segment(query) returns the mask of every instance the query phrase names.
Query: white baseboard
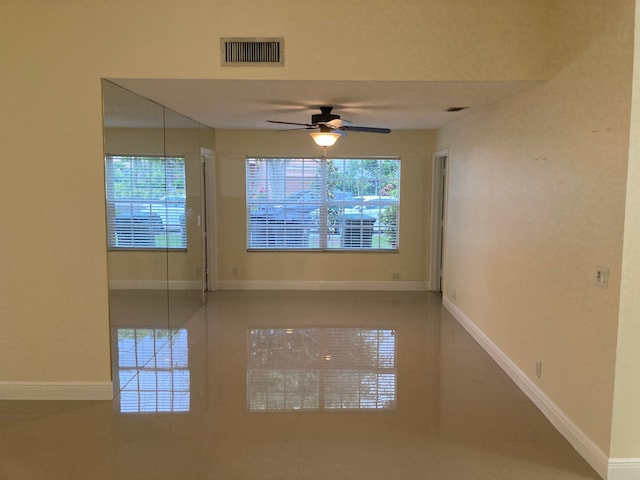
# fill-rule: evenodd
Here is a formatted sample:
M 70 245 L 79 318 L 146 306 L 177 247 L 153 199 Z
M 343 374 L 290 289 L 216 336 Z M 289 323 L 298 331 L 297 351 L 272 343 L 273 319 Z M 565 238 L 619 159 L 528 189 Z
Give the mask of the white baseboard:
M 113 400 L 113 386 L 112 382 L 0 382 L 0 400 Z
M 608 473 L 607 480 L 640 480 L 640 458 L 609 458 Z
M 112 290 L 167 290 L 167 288 L 171 290 L 201 290 L 202 286 L 201 281 L 195 280 L 172 280 L 168 281 L 164 280 L 109 280 L 109 288 Z
M 216 284 L 217 290 L 327 290 L 350 291 L 426 291 L 430 289 L 428 283 L 422 282 L 382 281 L 218 281 Z
M 502 351 L 448 298 L 444 296 L 443 305 L 453 316 L 471 335 L 530 399 L 555 427 L 571 444 L 576 450 L 602 478 L 607 478 L 611 480 L 615 477 L 607 476 L 611 469 L 608 457 L 547 395 Z M 639 480 L 640 476 L 634 477 L 616 477 L 616 480 Z M 623 469 L 621 463 L 620 473 Z

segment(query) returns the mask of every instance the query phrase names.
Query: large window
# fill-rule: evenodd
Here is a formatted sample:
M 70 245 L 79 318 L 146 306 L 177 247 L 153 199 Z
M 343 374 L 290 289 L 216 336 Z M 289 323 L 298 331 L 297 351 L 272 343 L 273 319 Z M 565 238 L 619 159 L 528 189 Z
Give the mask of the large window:
M 253 250 L 384 250 L 395 251 L 399 248 L 400 160 L 395 158 L 323 159 L 264 158 L 247 158 L 246 165 L 247 248 Z
M 109 233 L 109 249 L 174 249 L 183 250 L 187 248 L 186 226 L 185 217 L 186 210 L 185 157 L 127 156 L 111 155 L 106 157 L 106 175 L 107 213 Z

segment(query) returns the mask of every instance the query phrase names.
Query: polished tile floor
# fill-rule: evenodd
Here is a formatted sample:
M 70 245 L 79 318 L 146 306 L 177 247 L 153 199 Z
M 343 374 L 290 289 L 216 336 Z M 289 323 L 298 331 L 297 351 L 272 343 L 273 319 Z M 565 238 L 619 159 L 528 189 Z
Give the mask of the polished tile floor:
M 198 307 L 197 296 L 177 292 L 167 299 L 156 292 L 112 292 L 113 381 L 117 394 L 113 402 L 0 402 L 0 479 L 107 479 L 334 480 L 415 479 L 454 480 L 597 479 L 597 475 L 444 309 L 437 294 L 410 292 L 220 292 L 210 294 L 206 306 Z

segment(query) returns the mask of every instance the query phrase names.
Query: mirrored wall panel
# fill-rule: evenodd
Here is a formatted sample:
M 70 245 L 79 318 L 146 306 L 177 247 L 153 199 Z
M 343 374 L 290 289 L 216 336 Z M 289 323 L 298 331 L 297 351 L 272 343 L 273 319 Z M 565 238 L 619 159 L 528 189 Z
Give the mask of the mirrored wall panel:
M 205 235 L 203 159 L 213 148 L 213 131 L 195 121 L 121 87 L 112 81 L 103 80 L 105 194 L 111 323 L 115 335 L 125 329 L 149 329 L 176 333 L 202 306 L 207 285 L 205 273 L 206 258 Z M 150 349 L 148 359 L 143 358 L 145 349 L 135 354 L 137 364 L 143 364 L 154 355 Z M 114 356 L 118 356 L 120 343 L 114 336 Z M 170 345 L 172 334 L 156 338 Z M 114 369 L 114 381 L 119 373 L 119 369 Z

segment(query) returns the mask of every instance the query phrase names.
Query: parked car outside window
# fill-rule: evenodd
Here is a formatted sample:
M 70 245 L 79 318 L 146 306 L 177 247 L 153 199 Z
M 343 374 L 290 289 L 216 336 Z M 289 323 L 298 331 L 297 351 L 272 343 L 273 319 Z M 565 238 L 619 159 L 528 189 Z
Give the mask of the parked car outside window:
M 147 207 L 142 209 L 142 213 L 153 214 L 157 215 L 162 219 L 163 228 L 167 231 L 179 231 L 185 226 L 186 197 L 178 195 L 169 195 L 160 198 L 158 203 L 150 203 Z

